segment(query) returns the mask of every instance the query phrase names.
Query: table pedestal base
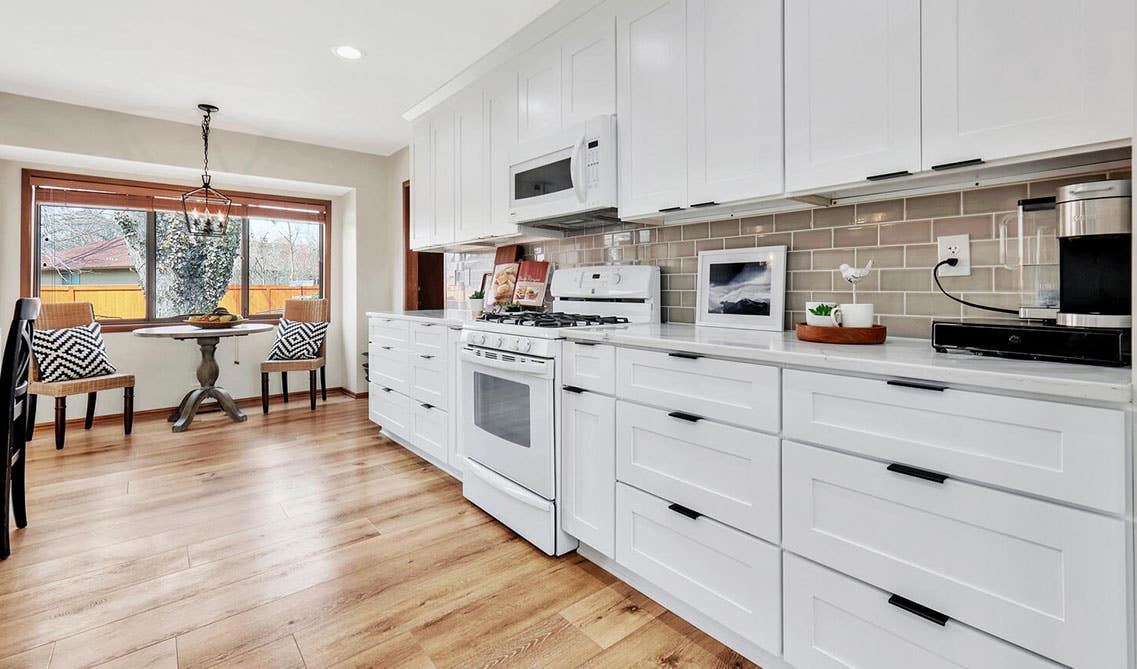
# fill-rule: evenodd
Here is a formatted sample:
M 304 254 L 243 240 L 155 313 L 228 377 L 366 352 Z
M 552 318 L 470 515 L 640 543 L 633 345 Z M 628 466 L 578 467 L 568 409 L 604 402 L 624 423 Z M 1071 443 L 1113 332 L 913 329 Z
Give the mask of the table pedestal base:
M 168 416 L 168 421 L 173 423 L 172 432 L 182 432 L 189 428 L 201 405 L 207 399 L 213 398 L 223 411 L 235 422 L 244 422 L 247 417 L 224 388 L 215 385 L 219 374 L 219 368 L 215 359 L 215 350 L 219 341 L 219 337 L 195 337 L 201 351 L 202 358 L 197 370 L 197 376 L 200 386 L 186 394 L 175 411 Z

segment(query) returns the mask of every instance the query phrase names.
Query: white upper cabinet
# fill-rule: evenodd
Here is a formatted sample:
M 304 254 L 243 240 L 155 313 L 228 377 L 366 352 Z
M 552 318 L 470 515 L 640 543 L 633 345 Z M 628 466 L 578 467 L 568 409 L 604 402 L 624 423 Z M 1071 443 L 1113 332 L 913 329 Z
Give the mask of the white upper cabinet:
M 481 88 L 475 87 L 462 93 L 455 106 L 454 120 L 455 150 L 455 211 L 453 241 L 470 241 L 486 235 L 490 214 L 488 198 L 490 194 L 488 161 L 484 147 L 487 138 L 483 121 L 484 111 L 484 102 Z
M 782 0 L 687 0 L 688 202 L 688 206 L 703 206 L 782 193 L 783 189 L 782 76 Z
M 795 0 L 785 4 L 785 189 L 792 192 L 863 182 L 867 177 L 920 171 L 920 0 L 863 0 L 853 3 L 831 2 L 824 0 Z M 1008 98 L 1020 95 L 1007 91 Z M 1014 52 L 1002 51 L 1003 58 Z
M 561 67 L 560 50 L 546 40 L 534 46 L 519 57 L 517 75 L 517 136 L 519 143 L 543 137 L 555 132 L 561 128 Z
M 1034 0 L 924 0 L 922 4 L 923 76 L 923 164 L 925 168 L 974 159 L 991 160 L 1062 149 L 1131 137 L 1133 118 L 1133 0 L 1068 0 L 1061 2 L 1038 2 Z
M 412 129 L 411 162 L 411 216 L 409 244 L 411 248 L 419 248 L 429 244 L 428 238 L 433 228 L 434 220 L 434 204 L 432 166 L 433 152 L 431 126 L 428 117 L 415 122 Z
M 483 123 L 485 136 L 486 179 L 488 191 L 489 216 L 485 232 L 489 236 L 509 234 L 516 230 L 516 226 L 510 221 L 509 204 L 510 189 L 509 178 L 510 163 L 517 143 L 517 79 L 514 72 L 508 68 L 490 76 L 485 86 Z
M 617 105 L 619 181 L 619 209 L 621 217 L 635 217 L 685 207 L 687 203 L 687 171 L 686 0 L 634 0 L 624 5 L 617 16 Z
M 434 202 L 434 220 L 428 236 L 429 244 L 434 245 L 451 241 L 453 237 L 455 218 L 455 141 L 454 112 L 449 109 L 444 109 L 432 116 L 431 129 L 433 149 L 432 164 L 432 171 Z
M 561 66 L 561 112 L 562 124 L 566 127 L 581 123 L 596 116 L 616 113 L 615 27 L 613 15 L 602 7 L 599 11 L 590 12 L 565 28 L 558 36 Z

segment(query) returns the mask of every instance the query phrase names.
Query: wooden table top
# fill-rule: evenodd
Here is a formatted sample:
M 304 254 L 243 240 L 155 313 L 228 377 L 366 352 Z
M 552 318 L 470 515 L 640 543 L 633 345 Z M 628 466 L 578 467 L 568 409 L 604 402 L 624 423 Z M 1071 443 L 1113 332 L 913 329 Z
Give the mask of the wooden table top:
M 206 329 L 190 325 L 158 326 L 138 329 L 133 331 L 134 335 L 142 337 L 161 337 L 177 339 L 186 339 L 245 336 L 274 329 L 274 325 L 266 323 L 245 323 L 228 328 Z

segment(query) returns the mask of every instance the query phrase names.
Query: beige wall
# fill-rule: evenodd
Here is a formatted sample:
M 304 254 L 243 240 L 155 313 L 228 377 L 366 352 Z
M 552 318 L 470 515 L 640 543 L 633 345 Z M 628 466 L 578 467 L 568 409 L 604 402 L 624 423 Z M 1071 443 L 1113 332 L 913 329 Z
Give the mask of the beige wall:
M 325 198 L 332 201 L 332 262 L 329 273 L 333 320 L 329 341 L 328 383 L 358 392 L 366 390 L 359 357 L 366 348 L 365 310 L 397 308 L 401 287 L 401 222 L 391 198 L 393 180 L 406 178 L 406 156 L 389 158 L 213 129 L 209 162 L 218 187 Z M 26 167 L 192 184 L 200 170 L 201 152 L 200 127 L 191 123 L 181 124 L 0 93 L 0 178 L 0 284 L 0 304 L 7 313 L 19 295 L 20 173 Z M 138 410 L 174 405 L 192 384 L 198 353 L 187 342 L 145 341 L 126 333 L 107 335 L 108 350 L 121 370 L 138 374 Z M 235 364 L 235 344 L 226 341 L 218 349 L 222 383 L 238 398 L 259 395 L 259 361 L 271 344 L 271 334 L 244 338 L 237 346 L 241 363 Z M 121 411 L 121 397 L 100 398 L 99 414 Z M 80 415 L 82 402 L 77 399 L 70 408 L 72 417 Z M 292 388 L 302 387 L 306 380 L 297 375 Z M 40 420 L 48 419 L 50 408 L 41 407 Z

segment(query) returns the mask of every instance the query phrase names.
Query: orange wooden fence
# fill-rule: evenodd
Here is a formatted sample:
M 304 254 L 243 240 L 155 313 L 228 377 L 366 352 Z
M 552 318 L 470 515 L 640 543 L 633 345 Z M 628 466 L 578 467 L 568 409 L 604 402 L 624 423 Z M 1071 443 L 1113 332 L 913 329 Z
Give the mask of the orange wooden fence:
M 64 286 L 40 287 L 41 298 L 46 302 L 65 302 L 80 301 L 91 302 L 99 318 L 116 318 L 141 319 L 145 317 L 145 297 L 137 285 L 76 285 Z M 250 315 L 283 309 L 284 301 L 290 298 L 319 294 L 319 286 L 249 285 Z M 241 313 L 241 286 L 230 286 L 219 304 L 234 313 Z

